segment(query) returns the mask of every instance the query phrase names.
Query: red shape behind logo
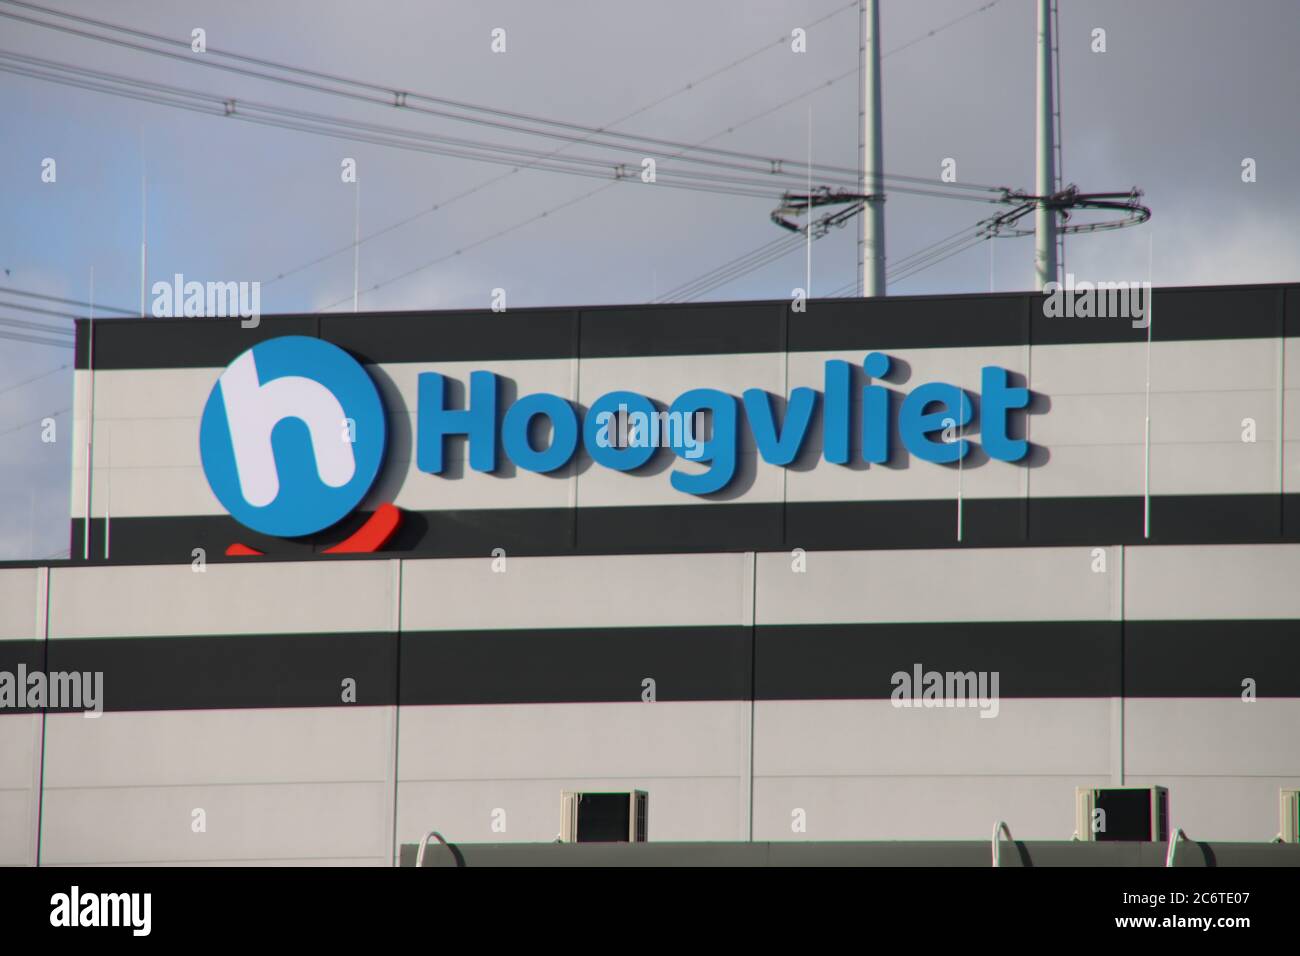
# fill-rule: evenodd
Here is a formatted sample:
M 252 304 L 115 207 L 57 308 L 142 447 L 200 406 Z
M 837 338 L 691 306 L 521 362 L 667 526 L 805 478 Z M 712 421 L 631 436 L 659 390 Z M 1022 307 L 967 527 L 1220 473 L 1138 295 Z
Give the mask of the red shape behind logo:
M 401 521 L 401 510 L 391 503 L 385 503 L 380 505 L 367 521 L 355 532 L 347 538 L 322 552 L 329 554 L 350 554 L 373 553 L 385 546 L 395 533 Z M 228 556 L 259 556 L 265 553 L 237 542 L 228 546 L 225 553 Z

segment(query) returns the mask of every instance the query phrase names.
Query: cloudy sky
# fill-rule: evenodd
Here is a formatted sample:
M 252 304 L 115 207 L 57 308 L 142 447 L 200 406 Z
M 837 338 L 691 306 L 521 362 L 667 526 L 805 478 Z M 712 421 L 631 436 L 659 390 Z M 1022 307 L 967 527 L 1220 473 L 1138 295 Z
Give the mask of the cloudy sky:
M 355 158 L 361 189 L 361 236 L 359 266 L 362 309 L 485 308 L 499 287 L 512 307 L 648 301 L 781 234 L 767 219 L 782 186 L 759 198 L 722 195 L 503 166 L 278 128 L 0 72 L 0 214 L 0 288 L 86 301 L 94 268 L 96 303 L 134 309 L 139 305 L 142 176 L 147 177 L 148 283 L 180 273 L 193 280 L 262 281 L 262 313 L 351 309 L 355 188 L 341 181 L 340 163 Z M 199 27 L 211 48 L 502 110 L 775 158 L 804 159 L 811 139 L 815 162 L 856 168 L 858 15 L 848 0 L 664 0 L 651 4 L 614 0 L 353 0 L 232 0 L 220 3 L 180 0 L 35 0 L 37 4 L 188 42 Z M 1291 0 L 1071 0 L 1060 13 L 1064 179 L 1087 191 L 1143 190 L 1155 217 L 1143 227 L 1069 240 L 1066 265 L 1079 277 L 1198 284 L 1291 281 L 1296 278 L 1300 153 L 1294 114 L 1300 83 L 1300 7 Z M 955 159 L 958 182 L 1033 189 L 1035 0 L 882 0 L 886 172 L 937 179 L 944 159 Z M 71 349 L 0 337 L 0 559 L 55 555 L 67 548 Z M 547 152 L 559 143 L 346 99 L 200 65 L 201 54 L 168 58 L 0 17 L 0 52 L 80 67 L 241 101 Z M 1020 289 L 1032 286 L 1032 239 L 988 241 L 890 287 L 893 294 Z M 996 206 L 893 193 L 886 206 L 888 258 L 895 260 L 976 223 Z M 704 296 L 711 299 L 785 298 L 804 281 L 804 255 L 797 251 Z M 812 294 L 829 294 L 855 279 L 855 223 L 813 245 Z M 17 301 L 57 311 L 84 311 L 3 291 L 0 333 L 55 338 L 14 321 L 67 330 L 66 318 L 12 308 Z M 104 32 L 1 0 L 0 12 Z M 43 443 L 40 419 L 55 416 L 59 441 Z M 793 29 L 807 29 L 807 53 L 790 50 Z M 1256 160 L 1257 182 L 1241 182 L 1245 157 Z M 1106 30 L 1106 52 L 1092 52 L 1094 29 Z M 41 181 L 46 158 L 55 159 L 57 180 Z M 505 30 L 505 53 L 491 49 L 497 28 Z M 567 152 L 604 156 L 588 143 Z

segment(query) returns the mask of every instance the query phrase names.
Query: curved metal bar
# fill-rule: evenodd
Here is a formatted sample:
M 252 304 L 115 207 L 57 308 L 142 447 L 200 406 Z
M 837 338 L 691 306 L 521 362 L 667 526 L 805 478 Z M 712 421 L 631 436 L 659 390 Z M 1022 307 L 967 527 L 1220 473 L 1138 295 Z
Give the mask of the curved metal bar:
M 430 839 L 435 838 L 450 850 L 450 846 L 443 836 L 437 830 L 431 830 L 426 833 L 422 839 L 419 847 L 415 864 L 417 868 L 423 867 L 426 849 Z
M 1007 841 L 1014 842 L 1009 826 L 1003 821 L 998 821 L 995 827 L 992 839 L 992 866 L 996 868 L 1001 866 L 1001 859 L 1000 848 L 1001 844 L 1000 835 L 1004 833 Z

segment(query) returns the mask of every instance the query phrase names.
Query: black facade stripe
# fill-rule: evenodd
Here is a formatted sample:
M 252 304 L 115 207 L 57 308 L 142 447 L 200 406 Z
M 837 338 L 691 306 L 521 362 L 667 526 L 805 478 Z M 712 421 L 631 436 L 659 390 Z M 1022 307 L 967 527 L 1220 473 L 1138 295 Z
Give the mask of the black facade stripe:
M 811 302 L 806 313 L 794 315 L 790 325 L 790 351 L 885 350 L 894 349 L 1009 346 L 1026 344 L 1028 331 L 1026 322 L 1031 296 L 1026 294 L 971 295 L 917 298 L 846 299 Z
M 1082 622 L 964 622 L 763 626 L 756 629 L 757 681 L 755 695 L 758 700 L 889 699 L 894 692 L 893 675 L 900 672 L 911 675 L 918 664 L 923 672 L 998 672 L 1000 698 L 1090 698 L 1120 695 L 1120 622 Z
M 800 548 L 810 551 L 1187 544 L 1237 544 L 1300 543 L 1300 495 L 1162 495 L 1151 499 L 1151 535 L 1145 537 L 1142 497 L 965 499 L 962 506 L 962 541 L 957 541 L 958 502 L 950 499 L 839 502 L 719 503 L 615 507 L 406 511 L 396 536 L 376 558 L 482 557 L 499 548 L 518 556 L 776 551 Z M 300 539 L 278 539 L 253 533 L 226 515 L 196 516 L 118 517 L 111 520 L 111 564 L 193 563 L 200 548 L 206 561 L 302 560 L 317 557 L 361 526 L 369 515 L 358 511 L 330 530 Z M 84 520 L 76 517 L 71 524 L 71 563 L 84 563 Z M 103 563 L 104 519 L 91 520 L 90 563 Z M 236 541 L 264 552 L 263 558 L 226 558 L 226 548 Z M 9 568 L 70 562 L 4 562 Z
M 699 504 L 675 506 L 576 508 L 575 513 L 576 528 L 575 553 L 595 554 L 769 550 L 782 547 L 782 504 Z M 710 543 L 726 542 L 726 547 L 714 548 Z
M 577 352 L 578 314 L 569 308 L 496 311 L 374 313 L 366 316 L 327 315 L 320 318 L 321 337 L 345 349 L 366 363 L 536 360 L 572 358 Z
M 751 628 L 739 627 L 697 627 L 408 632 L 401 637 L 402 705 L 429 705 L 595 702 L 644 702 L 652 686 L 655 701 L 747 700 L 750 692 Z M 646 601 L 660 601 L 664 596 L 647 592 Z
M 585 310 L 581 311 L 581 358 L 608 358 L 781 352 L 784 348 L 784 324 L 789 302 L 756 302 Z
M 564 628 L 390 633 L 213 635 L 0 641 L 0 671 L 103 672 L 104 709 L 109 712 L 354 706 L 343 700 L 343 681 L 355 680 L 357 706 L 395 705 L 417 705 L 481 705 L 559 703 L 644 702 L 652 685 L 655 701 L 889 700 L 895 691 L 894 674 L 997 672 L 999 699 L 1198 698 L 1240 700 L 1245 678 L 1253 678 L 1259 699 L 1300 698 L 1300 620 L 1218 620 L 1214 621 L 946 622 L 637 628 Z M 5 707 L 0 716 L 33 712 Z
M 1127 621 L 1125 657 L 1126 692 L 1129 697 L 1187 697 L 1240 698 L 1246 688 L 1242 681 L 1252 679 L 1259 698 L 1300 697 L 1300 620 L 1213 620 L 1209 621 Z
M 46 670 L 45 649 L 45 641 L 34 639 L 30 640 L 0 640 L 0 671 L 13 676 L 15 683 L 21 667 L 28 674 Z M 41 708 L 16 707 L 0 706 L 0 716 L 39 713 Z
M 344 680 L 355 680 L 356 705 L 387 705 L 396 701 L 397 635 L 390 632 L 330 634 L 261 634 L 135 638 L 55 639 L 48 642 L 49 671 L 102 672 L 105 711 L 149 711 L 350 706 L 344 699 Z
M 322 336 L 370 362 L 500 361 L 537 359 L 634 357 L 816 351 L 1145 342 L 1148 333 L 1122 318 L 1048 318 L 1038 292 L 864 299 L 812 300 L 804 312 L 794 313 L 788 300 L 688 305 L 515 309 L 504 311 L 415 312 L 263 316 L 257 328 L 243 328 L 240 318 L 112 319 L 95 321 L 95 367 L 101 369 L 221 368 L 253 344 L 271 337 L 294 334 Z M 1152 338 L 1156 341 L 1247 339 L 1300 334 L 1300 289 L 1292 285 L 1156 289 Z M 76 368 L 88 368 L 87 322 L 77 319 Z
M 1296 293 L 1284 286 L 1242 286 L 1209 288 L 1155 289 L 1150 336 L 1155 342 L 1268 338 L 1283 335 L 1281 319 L 1283 296 Z M 1101 343 L 1145 343 L 1149 334 L 1145 325 L 1135 328 L 1129 318 L 1068 318 L 1047 316 L 1037 301 L 1031 305 L 1030 343 L 1034 345 Z
M 319 322 L 317 316 L 278 316 L 262 319 L 255 328 L 243 328 L 239 318 L 205 319 L 201 318 L 97 319 L 94 323 L 94 366 L 96 370 L 223 367 L 244 351 L 262 341 L 286 335 L 319 336 Z M 79 318 L 76 322 L 76 368 L 81 371 L 89 367 L 89 321 Z

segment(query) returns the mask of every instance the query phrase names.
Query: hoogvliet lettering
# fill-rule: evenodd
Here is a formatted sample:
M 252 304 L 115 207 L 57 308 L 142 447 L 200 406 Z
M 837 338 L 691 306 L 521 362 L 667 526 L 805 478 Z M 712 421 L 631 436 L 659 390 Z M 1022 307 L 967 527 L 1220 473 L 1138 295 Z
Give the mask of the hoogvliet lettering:
M 543 474 L 567 465 L 580 444 L 596 464 L 618 471 L 631 471 L 646 465 L 660 447 L 670 448 L 679 458 L 708 465 L 704 472 L 676 469 L 669 478 L 674 488 L 687 494 L 706 495 L 723 489 L 735 475 L 742 416 L 761 458 L 770 464 L 787 467 L 801 455 L 819 405 L 823 436 L 822 456 L 829 463 L 850 464 L 852 446 L 854 370 L 848 361 L 832 360 L 824 364 L 824 392 L 805 387 L 793 389 L 780 422 L 770 394 L 760 389 L 747 389 L 740 398 L 714 388 L 692 388 L 672 401 L 665 416 L 649 397 L 630 391 L 614 391 L 595 399 L 583 417 L 569 400 L 547 393 L 527 395 L 501 410 L 497 376 L 488 370 L 471 372 L 465 408 L 448 408 L 446 380 L 440 373 L 422 373 L 418 381 L 417 467 L 432 475 L 444 471 L 444 440 L 457 435 L 467 440 L 469 468 L 484 472 L 496 471 L 498 444 L 515 466 Z M 891 422 L 890 389 L 879 383 L 893 367 L 888 355 L 872 351 L 862 362 L 867 384 L 861 387 L 861 460 L 881 464 L 891 460 L 891 435 L 896 434 L 908 452 L 923 461 L 950 464 L 968 456 L 972 443 L 967 437 L 947 441 L 943 431 L 970 425 L 974 407 L 968 392 L 949 383 L 933 382 L 916 385 L 900 402 L 896 427 Z M 1028 442 L 1010 436 L 1010 413 L 1029 406 L 1029 389 L 1011 386 L 1007 369 L 989 365 L 981 371 L 980 436 L 985 452 L 993 459 L 1018 462 L 1028 454 Z M 695 420 L 704 412 L 711 432 L 705 440 L 688 428 L 649 434 L 665 421 Z M 630 430 L 610 427 L 612 416 L 630 414 L 638 424 Z M 543 419 L 549 427 L 550 440 L 539 448 L 536 425 Z M 610 435 L 621 433 L 624 440 L 612 441 Z

